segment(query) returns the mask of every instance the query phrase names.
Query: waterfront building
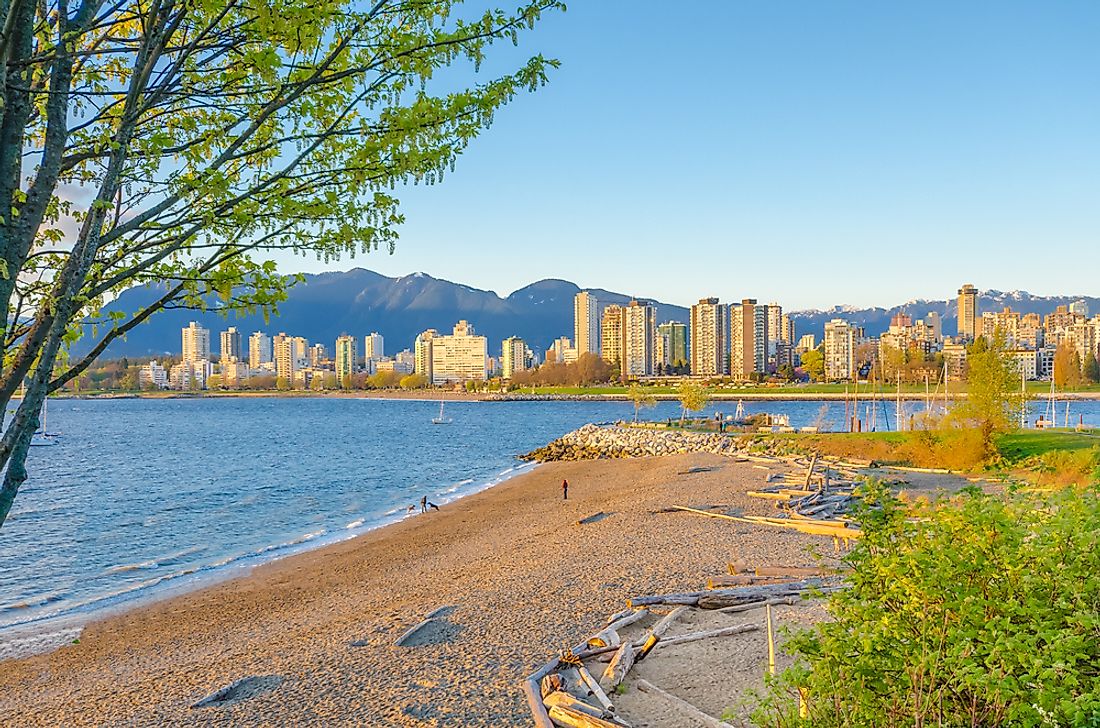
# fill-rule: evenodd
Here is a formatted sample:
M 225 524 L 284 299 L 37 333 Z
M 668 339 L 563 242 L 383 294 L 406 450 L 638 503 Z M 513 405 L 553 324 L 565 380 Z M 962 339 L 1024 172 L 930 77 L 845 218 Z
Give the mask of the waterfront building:
M 797 349 L 799 353 L 812 350 L 816 348 L 816 339 L 814 334 L 810 333 L 804 335 L 799 339 Z
M 415 366 L 410 362 L 388 357 L 380 360 L 371 359 L 366 361 L 372 362 L 374 370 L 372 373 L 379 372 L 392 372 L 401 375 L 405 375 L 412 374 Z
M 242 357 L 242 340 L 241 335 L 236 327 L 231 327 L 220 333 L 220 361 L 225 362 L 233 360 L 240 360 Z
M 430 382 L 433 382 L 432 361 L 432 349 L 434 340 L 440 335 L 436 329 L 428 329 L 417 336 L 414 342 L 414 369 L 415 373 L 422 375 Z
M 709 376 L 723 376 L 729 373 L 729 330 L 728 307 L 720 303 L 718 298 L 711 297 L 702 299 L 690 309 L 690 343 L 691 371 L 692 375 Z
M 453 334 L 446 336 L 436 336 L 432 341 L 432 383 L 436 385 L 468 381 L 486 381 L 488 373 L 487 368 L 488 362 L 487 339 L 483 336 L 476 335 L 473 326 L 461 319 L 454 327 Z
M 662 367 L 688 365 L 688 325 L 675 321 L 670 321 L 657 326 L 657 360 Z
M 191 321 L 188 327 L 182 329 L 182 360 L 189 363 L 204 360 L 209 360 L 211 356 L 210 341 L 210 331 Z
M 600 350 L 602 358 L 609 363 L 621 367 L 623 355 L 623 307 L 616 304 L 611 304 L 604 309 L 601 323 L 600 340 Z
M 568 337 L 562 336 L 555 340 L 547 351 L 546 356 L 547 361 L 552 360 L 559 363 L 568 364 L 576 361 L 578 357 L 578 350 L 573 346 L 571 341 Z
M 249 338 L 249 364 L 251 369 L 258 370 L 262 368 L 262 365 L 271 363 L 273 360 L 271 337 L 262 332 L 254 332 Z
M 283 379 L 288 385 L 293 386 L 296 371 L 300 368 L 296 341 L 294 337 L 289 336 L 282 331 L 273 338 L 273 353 L 276 366 L 276 378 Z
M 375 331 L 365 337 L 364 358 L 369 359 L 380 360 L 384 358 L 384 343 L 383 336 Z
M 624 378 L 650 376 L 654 374 L 656 362 L 656 307 L 633 299 L 624 309 L 623 322 L 623 354 L 621 362 L 621 372 Z
M 146 389 L 153 388 L 164 389 L 169 386 L 169 382 L 168 371 L 155 360 L 153 360 L 141 367 L 138 372 L 138 383 L 140 389 Z
M 525 342 L 519 337 L 513 336 L 504 340 L 502 344 L 501 369 L 503 379 L 511 379 L 515 372 L 526 370 L 526 354 L 527 348 Z
M 394 360 L 410 373 L 415 373 L 415 361 L 416 361 L 414 353 L 408 349 L 404 349 L 393 356 Z
M 755 299 L 743 299 L 741 303 L 730 306 L 730 373 L 733 377 L 744 380 L 750 379 L 754 373 L 766 374 L 768 366 L 768 307 L 759 305 Z
M 857 334 L 856 327 L 847 321 L 839 318 L 827 322 L 824 327 L 824 354 L 825 376 L 828 381 L 834 381 L 851 379 L 855 378 L 855 354 Z
M 209 360 L 198 360 L 194 361 L 184 361 L 172 366 L 169 371 L 168 378 L 170 388 L 183 391 L 191 391 L 205 389 L 207 381 L 211 368 Z
M 221 363 L 221 370 L 222 382 L 224 386 L 232 388 L 238 387 L 249 379 L 251 375 L 251 371 L 248 363 L 235 357 Z
M 1018 371 L 1022 373 L 1024 379 L 1031 381 L 1036 381 L 1039 377 L 1039 359 L 1038 352 L 1034 350 L 1024 349 L 1016 349 L 1009 352 L 1010 355 Z
M 310 367 L 316 369 L 321 369 L 327 354 L 324 344 L 318 343 L 311 346 L 309 350 L 308 362 Z
M 978 307 L 978 289 L 971 284 L 966 284 L 958 290 L 957 308 L 958 318 L 958 334 L 960 338 L 969 341 L 975 339 L 979 332 L 978 327 L 979 316 Z
M 574 339 L 576 352 L 578 357 L 586 353 L 600 353 L 598 302 L 592 294 L 586 291 L 582 291 L 576 294 L 574 301 Z
M 350 386 L 350 377 L 356 371 L 358 362 L 357 342 L 354 336 L 344 334 L 337 338 L 335 346 L 335 368 L 337 384 L 342 387 Z

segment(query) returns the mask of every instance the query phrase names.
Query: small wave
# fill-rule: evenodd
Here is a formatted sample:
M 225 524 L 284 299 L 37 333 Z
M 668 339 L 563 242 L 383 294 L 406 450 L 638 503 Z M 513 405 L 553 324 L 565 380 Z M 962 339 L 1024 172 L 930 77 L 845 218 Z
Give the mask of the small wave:
M 106 569 L 104 573 L 109 574 L 122 573 L 132 571 L 147 569 L 154 569 L 159 567 L 160 563 L 156 560 L 149 560 L 147 561 L 117 565 Z
M 64 598 L 64 594 L 60 592 L 50 592 L 41 594 L 34 595 L 18 601 L 7 604 L 0 605 L 0 612 L 15 611 L 34 607 L 43 606 L 55 602 L 60 601 Z
M 363 519 L 358 519 L 347 524 L 345 528 L 350 529 L 356 528 L 364 524 L 365 520 Z
M 473 478 L 469 478 L 459 482 L 455 485 L 460 486 L 461 486 L 469 484 L 475 481 L 474 480 Z

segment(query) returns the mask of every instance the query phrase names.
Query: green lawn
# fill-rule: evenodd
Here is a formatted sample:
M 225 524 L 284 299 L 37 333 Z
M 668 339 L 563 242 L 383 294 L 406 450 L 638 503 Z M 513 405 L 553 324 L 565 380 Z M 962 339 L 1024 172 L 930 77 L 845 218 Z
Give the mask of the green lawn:
M 1074 451 L 1085 450 L 1100 446 L 1100 433 L 1076 432 L 1069 430 L 1056 430 L 1022 431 L 1002 435 L 997 439 L 997 446 L 1002 456 L 1010 463 L 1022 461 L 1030 457 L 1054 451 Z

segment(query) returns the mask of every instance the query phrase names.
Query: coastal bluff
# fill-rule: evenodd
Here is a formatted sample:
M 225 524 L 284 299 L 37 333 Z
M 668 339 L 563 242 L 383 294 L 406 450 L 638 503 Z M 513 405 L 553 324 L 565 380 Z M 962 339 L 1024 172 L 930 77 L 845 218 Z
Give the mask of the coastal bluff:
M 542 462 L 647 457 L 699 453 L 732 456 L 743 454 L 738 439 L 724 434 L 689 432 L 650 426 L 633 426 L 621 423 L 612 425 L 587 424 L 535 450 L 523 455 L 520 459 Z

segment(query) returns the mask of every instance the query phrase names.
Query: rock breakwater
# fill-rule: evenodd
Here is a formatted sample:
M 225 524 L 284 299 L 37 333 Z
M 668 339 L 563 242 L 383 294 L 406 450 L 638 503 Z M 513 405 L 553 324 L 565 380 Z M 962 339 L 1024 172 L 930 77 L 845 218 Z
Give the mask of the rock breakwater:
M 645 457 L 691 453 L 708 453 L 730 456 L 741 454 L 736 438 L 724 434 L 687 432 L 675 430 L 617 425 L 613 426 L 601 426 L 587 424 L 544 446 L 524 455 L 522 459 L 540 462 Z

